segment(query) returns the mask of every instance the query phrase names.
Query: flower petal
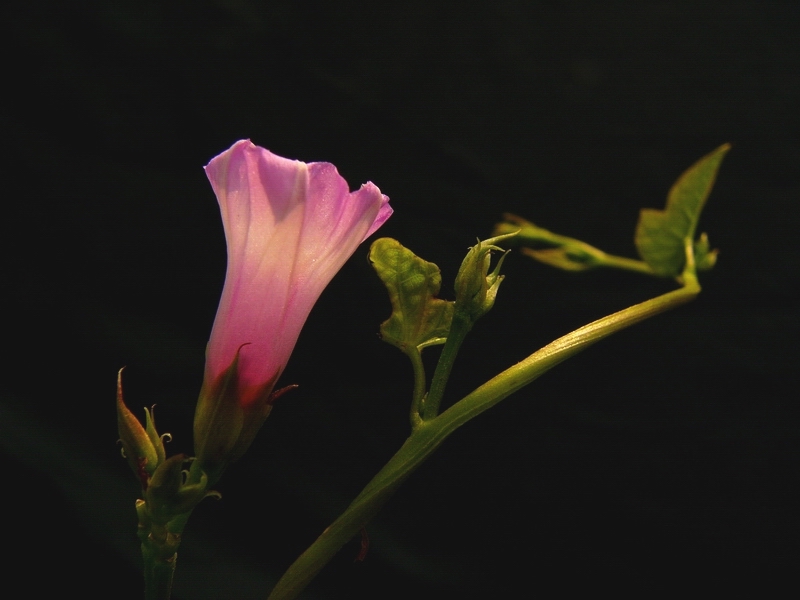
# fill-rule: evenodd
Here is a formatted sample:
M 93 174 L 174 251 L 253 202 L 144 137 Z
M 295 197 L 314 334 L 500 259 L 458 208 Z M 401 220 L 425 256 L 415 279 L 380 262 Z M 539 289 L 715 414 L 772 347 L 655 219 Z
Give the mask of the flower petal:
M 219 201 L 228 247 L 228 264 L 225 284 L 207 351 L 206 381 L 214 381 L 232 364 L 238 352 L 238 384 L 241 402 L 245 405 L 255 400 L 248 390 L 261 390 L 266 382 L 275 381 L 287 363 L 303 325 L 319 295 L 361 242 L 385 222 L 392 213 L 388 200 L 373 183 L 368 183 L 352 194 L 334 166 L 328 163 L 304 163 L 279 157 L 243 139 L 212 160 L 205 170 Z

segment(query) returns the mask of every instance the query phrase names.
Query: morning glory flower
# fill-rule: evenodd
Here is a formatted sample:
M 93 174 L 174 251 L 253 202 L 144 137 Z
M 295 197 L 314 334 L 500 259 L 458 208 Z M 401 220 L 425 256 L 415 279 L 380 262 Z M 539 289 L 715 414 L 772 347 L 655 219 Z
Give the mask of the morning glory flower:
M 271 409 L 274 385 L 288 362 L 302 327 L 320 294 L 358 246 L 393 214 L 388 199 L 373 183 L 366 183 L 353 193 L 331 163 L 306 163 L 280 157 L 244 139 L 211 160 L 205 169 L 219 203 L 228 249 L 226 280 L 207 349 L 204 382 L 195 418 L 195 450 L 201 463 L 209 463 L 212 471 L 237 458 L 245 451 Z

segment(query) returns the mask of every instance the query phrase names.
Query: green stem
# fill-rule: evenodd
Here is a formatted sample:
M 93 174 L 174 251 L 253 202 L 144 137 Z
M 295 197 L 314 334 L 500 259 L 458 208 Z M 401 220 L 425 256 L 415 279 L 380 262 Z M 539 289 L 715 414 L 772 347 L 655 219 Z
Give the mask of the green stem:
M 145 592 L 145 600 L 169 600 L 171 596 L 171 591 L 177 557 L 177 549 L 180 543 L 180 533 L 174 533 L 166 526 L 154 524 L 146 515 L 146 503 L 140 499 L 137 503 L 137 511 L 140 516 L 138 535 L 140 539 L 144 566 Z
M 436 421 L 449 434 L 460 426 L 534 380 L 555 366 L 597 342 L 626 328 L 690 301 L 701 291 L 695 280 L 692 284 L 633 306 L 588 324 L 554 341 L 479 387 L 442 414 Z
M 144 560 L 145 594 L 145 600 L 170 600 L 172 584 L 174 575 L 177 557 L 177 553 L 166 559 L 156 555 L 150 547 L 146 544 L 142 544 L 142 552 Z
M 417 428 L 422 422 L 421 411 L 426 392 L 426 376 L 423 362 L 422 361 L 421 353 L 417 347 L 413 347 L 405 352 L 412 364 L 414 375 L 414 388 L 410 414 L 410 419 L 412 430 Z
M 659 276 L 647 263 L 641 260 L 618 256 L 606 253 L 602 251 L 598 250 L 601 254 L 599 261 L 597 266 L 612 268 L 616 268 L 635 272 L 653 276 Z
M 350 505 L 287 570 L 271 592 L 267 600 L 290 600 L 296 598 L 316 575 L 330 560 L 340 548 L 366 525 L 402 483 L 442 441 L 431 440 L 431 428 L 424 422 L 416 429 L 399 450 L 368 484 Z
M 139 519 L 138 536 L 140 540 L 144 566 L 145 592 L 145 600 L 170 600 L 173 580 L 177 558 L 177 553 L 181 540 L 182 532 L 192 511 L 175 516 L 171 521 L 164 523 L 157 523 L 152 519 L 146 501 L 139 499 L 136 504 L 136 508 Z
M 346 542 L 359 532 L 409 475 L 431 455 L 452 432 L 468 421 L 534 380 L 561 362 L 600 340 L 637 323 L 692 300 L 701 291 L 696 279 L 687 265 L 682 288 L 633 306 L 593 322 L 554 341 L 498 375 L 475 390 L 441 414 L 417 427 L 399 450 L 369 483 L 351 504 L 289 568 L 274 588 L 268 600 L 291 600 L 297 597 L 312 579 Z
M 443 348 L 433 376 L 431 386 L 423 404 L 422 421 L 430 421 L 438 415 L 441 400 L 458 352 L 472 325 L 471 321 L 464 317 L 456 308 L 446 342 Z

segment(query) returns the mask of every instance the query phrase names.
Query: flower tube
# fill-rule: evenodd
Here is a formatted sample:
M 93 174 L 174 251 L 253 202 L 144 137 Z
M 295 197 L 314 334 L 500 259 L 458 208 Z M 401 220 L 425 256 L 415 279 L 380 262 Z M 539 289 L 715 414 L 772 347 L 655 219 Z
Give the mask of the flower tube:
M 380 227 L 392 213 L 388 198 L 371 182 L 353 193 L 331 163 L 305 163 L 279 157 L 244 139 L 210 161 L 205 170 L 219 202 L 228 249 L 228 263 L 225 283 L 207 349 L 204 382 L 195 417 L 195 450 L 201 467 L 215 480 L 226 465 L 244 453 L 271 409 L 274 385 L 288 361 L 304 323 L 322 291 L 362 241 Z

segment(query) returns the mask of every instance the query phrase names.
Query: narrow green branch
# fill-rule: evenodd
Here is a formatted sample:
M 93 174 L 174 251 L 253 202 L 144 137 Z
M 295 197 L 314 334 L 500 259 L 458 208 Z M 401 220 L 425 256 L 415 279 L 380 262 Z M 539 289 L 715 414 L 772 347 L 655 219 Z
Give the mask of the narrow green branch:
M 614 268 L 631 271 L 652 276 L 658 276 L 648 264 L 641 260 L 609 254 L 600 250 L 596 250 L 602 254 L 602 256 L 598 266 L 610 268 Z
M 471 328 L 471 322 L 465 318 L 461 318 L 457 310 L 454 314 L 447 340 L 443 348 L 433 376 L 431 386 L 422 407 L 422 421 L 429 421 L 437 416 L 446 385 L 459 350 Z
M 412 430 L 417 428 L 422 422 L 422 418 L 421 413 L 426 394 L 426 376 L 420 350 L 416 347 L 408 348 L 405 353 L 411 361 L 414 374 L 414 387 L 411 407 L 410 412 L 410 419 Z

